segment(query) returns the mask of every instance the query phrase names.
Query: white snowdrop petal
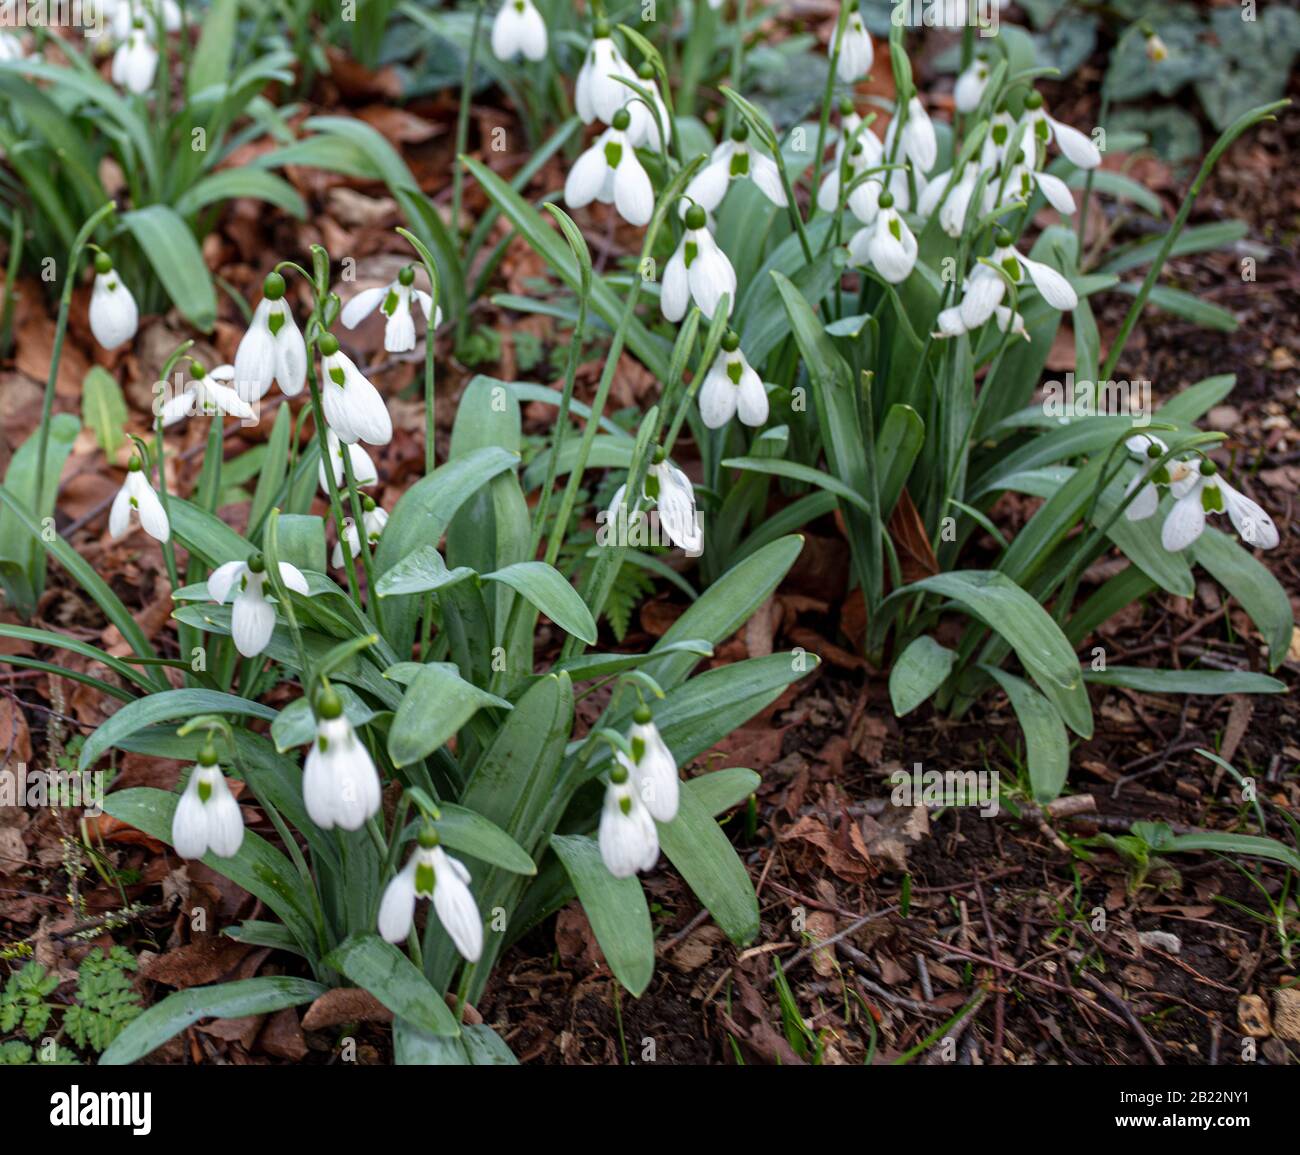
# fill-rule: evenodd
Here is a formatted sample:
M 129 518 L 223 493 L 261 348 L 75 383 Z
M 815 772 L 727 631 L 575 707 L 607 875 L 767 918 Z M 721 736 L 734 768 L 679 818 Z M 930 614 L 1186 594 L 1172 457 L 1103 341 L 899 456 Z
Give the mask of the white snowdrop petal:
M 1078 304 L 1078 295 L 1065 277 L 1058 271 L 1045 264 L 1021 257 L 1020 262 L 1045 301 L 1055 309 L 1066 311 L 1074 309 Z
M 649 223 L 654 209 L 654 191 L 648 175 L 635 154 L 630 143 L 625 143 L 623 156 L 614 175 L 614 196 L 616 209 L 628 223 L 640 227 Z
M 728 189 L 730 180 L 729 169 L 729 154 L 720 158 L 712 160 L 700 170 L 688 184 L 684 196 L 709 212 L 715 211 L 720 205 Z
M 377 927 L 379 934 L 386 940 L 395 944 L 405 942 L 413 925 L 414 909 L 416 900 L 415 883 L 416 858 L 413 854 L 406 866 L 394 876 L 385 889 L 378 916 Z
M 168 541 L 170 534 L 169 520 L 159 497 L 139 472 L 135 474 L 141 478 L 134 495 L 136 499 L 141 525 L 147 534 L 156 540 L 163 543 Z
M 1188 547 L 1201 536 L 1205 525 L 1205 513 L 1202 503 L 1201 486 L 1197 485 L 1175 502 L 1162 527 L 1161 537 L 1163 548 L 1170 552 L 1180 551 Z
M 289 563 L 279 562 L 279 569 L 281 581 L 286 588 L 305 596 L 309 594 L 309 589 L 307 581 L 301 570 Z
M 131 499 L 132 495 L 128 486 L 124 484 L 119 490 L 114 499 L 110 510 L 109 523 L 109 534 L 115 539 L 121 537 L 129 531 L 131 524 L 131 516 L 132 512 Z
M 237 650 L 245 657 L 255 657 L 261 654 L 270 640 L 274 630 L 276 616 L 274 606 L 266 600 L 259 587 L 250 583 L 249 588 L 237 595 L 233 603 L 231 619 L 231 635 Z
M 241 560 L 233 560 L 217 567 L 209 576 L 207 580 L 207 586 L 209 594 L 218 604 L 223 604 L 227 601 L 230 591 L 246 569 L 246 563 Z
M 475 962 L 481 957 L 483 942 L 483 923 L 472 894 L 464 880 L 451 864 L 450 858 L 438 847 L 433 850 L 436 875 L 433 903 L 439 919 L 460 954 L 470 962 Z
M 684 240 L 670 259 L 665 267 L 660 296 L 661 311 L 666 319 L 673 322 L 680 321 L 685 315 L 690 298 L 689 274 L 683 256 Z
M 1243 541 L 1248 545 L 1267 550 L 1276 548 L 1280 541 L 1279 533 L 1271 517 L 1255 502 L 1223 481 L 1219 481 L 1219 487 L 1229 519 Z
M 604 151 L 605 136 L 601 136 L 593 145 L 580 155 L 566 177 L 564 194 L 566 204 L 574 209 L 586 206 L 598 197 L 606 177 L 608 167 Z
M 1089 136 L 1073 127 L 1048 118 L 1055 142 L 1063 155 L 1075 166 L 1082 169 L 1093 169 L 1100 166 L 1102 159 L 1100 152 Z
M 1033 179 L 1051 206 L 1063 215 L 1072 215 L 1076 209 L 1074 198 L 1067 184 L 1055 175 L 1045 172 L 1033 173 Z
M 389 293 L 391 286 L 381 286 L 363 290 L 348 300 L 339 314 L 339 320 L 347 329 L 353 329 L 378 309 Z

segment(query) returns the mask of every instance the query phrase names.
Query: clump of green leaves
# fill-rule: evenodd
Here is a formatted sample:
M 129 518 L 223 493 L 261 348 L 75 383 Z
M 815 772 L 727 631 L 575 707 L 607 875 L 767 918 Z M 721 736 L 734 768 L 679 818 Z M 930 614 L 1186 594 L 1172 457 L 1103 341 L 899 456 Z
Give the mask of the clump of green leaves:
M 16 1035 L 20 1037 L 0 1041 L 0 1065 L 77 1063 L 78 1055 L 58 1041 L 65 1035 L 80 1048 L 101 1053 L 143 1009 L 129 974 L 137 969 L 137 961 L 123 948 L 115 946 L 106 951 L 99 947 L 91 951 L 79 966 L 77 989 L 69 1005 L 49 1001 L 61 981 L 40 963 L 32 961 L 10 976 L 0 993 L 0 1035 Z M 45 1039 L 56 1011 L 62 1013 L 61 1030 Z

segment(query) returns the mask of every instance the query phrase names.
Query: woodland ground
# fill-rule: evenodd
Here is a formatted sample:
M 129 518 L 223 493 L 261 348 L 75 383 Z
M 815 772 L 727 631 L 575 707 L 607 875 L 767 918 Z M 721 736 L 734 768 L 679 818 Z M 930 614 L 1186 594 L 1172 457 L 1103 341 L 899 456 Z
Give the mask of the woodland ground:
M 1076 747 L 1068 790 L 1093 796 L 1097 812 L 1057 821 L 887 808 L 889 772 L 898 767 L 997 769 L 1015 782 L 1017 731 L 1009 707 L 947 721 L 925 706 L 901 722 L 892 716 L 884 677 L 857 657 L 862 611 L 845 592 L 848 547 L 830 517 L 810 527 L 803 555 L 771 602 L 714 657 L 718 663 L 799 645 L 826 658 L 819 670 L 702 761 L 755 767 L 764 777 L 756 807 L 726 823 L 753 874 L 764 916 L 761 937 L 747 948 L 733 948 L 668 869 L 646 877 L 659 939 L 657 976 L 642 1000 L 621 999 L 576 904 L 533 930 L 508 953 L 478 1010 L 524 1061 L 552 1064 L 639 1062 L 651 1038 L 657 1063 L 856 1062 L 908 1052 L 974 999 L 980 1004 L 958 1032 L 958 1061 L 985 1063 L 1240 1063 L 1239 998 L 1270 993 L 1288 974 L 1269 929 L 1219 900 L 1260 904 L 1235 867 L 1213 856 L 1179 856 L 1141 878 L 1105 845 L 1069 851 L 1062 839 L 1124 833 L 1136 819 L 1230 829 L 1243 813 L 1233 786 L 1195 747 L 1218 749 L 1281 803 L 1300 811 L 1293 696 L 1176 699 L 1094 687 L 1097 735 Z M 1300 187 L 1290 176 L 1300 141 L 1300 113 L 1293 108 L 1232 148 L 1197 204 L 1193 223 L 1240 216 L 1271 253 L 1244 282 L 1231 252 L 1174 259 L 1165 278 L 1230 308 L 1242 322 L 1235 334 L 1212 333 L 1151 311 L 1125 352 L 1123 376 L 1150 379 L 1158 397 L 1217 373 L 1236 372 L 1237 390 L 1206 424 L 1227 433 L 1239 467 L 1283 531 L 1268 564 L 1300 607 L 1300 543 L 1294 513 L 1300 470 L 1295 367 L 1300 359 Z M 292 969 L 293 959 L 190 931 L 189 909 L 207 906 L 215 928 L 253 914 L 254 900 L 217 875 L 104 818 L 83 846 L 76 811 L 0 811 L 0 944 L 29 943 L 44 964 L 69 974 L 91 944 L 119 943 L 139 955 L 146 1002 L 173 988 Z M 243 201 L 229 207 L 204 250 L 211 266 L 247 295 L 261 282 L 267 254 L 299 255 L 313 240 L 358 256 L 360 277 L 388 278 L 402 262 L 392 241 L 397 208 L 380 189 L 301 169 L 291 175 L 317 211 L 303 225 Z M 359 1039 L 359 1061 L 386 1062 L 386 1032 L 366 1023 L 375 1009 L 358 993 L 348 1004 L 195 1027 L 150 1058 L 173 1063 L 329 1062 L 341 1032 Z M 118 483 L 86 434 L 63 477 L 59 527 L 172 653 L 167 582 L 157 547 L 142 535 L 111 542 L 105 512 Z M 1161 596 L 1115 620 L 1098 640 L 1113 661 L 1262 668 L 1259 639 L 1238 609 L 1205 580 L 1192 600 Z M 316 106 L 365 117 L 398 145 L 434 202 L 448 206 L 455 104 L 451 94 L 397 108 L 390 79 L 339 62 L 314 95 Z M 85 686 L 4 665 L 0 642 L 0 760 L 47 765 L 104 719 L 104 703 Z M 473 372 L 550 382 L 551 322 L 505 314 L 484 297 L 471 318 L 480 364 L 456 362 L 449 332 L 439 338 L 438 420 L 445 440 L 459 390 Z M 14 362 L 0 370 L 0 466 L 35 426 L 55 323 L 39 284 L 23 284 Z M 92 346 L 81 292 L 59 383 L 58 406 L 76 412 L 85 370 L 97 359 L 121 371 L 138 425 L 148 420 L 149 384 L 182 333 L 174 317 L 150 318 L 124 364 Z M 382 453 L 380 502 L 388 508 L 421 471 L 416 356 L 375 371 L 393 406 L 396 438 Z M 120 639 L 55 568 L 37 623 L 113 647 Z M 1092 124 L 1100 63 L 1094 60 L 1051 100 L 1064 120 Z M 684 608 L 671 590 L 640 605 L 623 644 L 649 645 Z M 114 784 L 173 787 L 181 763 L 122 756 Z M 497 273 L 494 289 L 521 294 L 544 269 L 517 243 Z M 1169 220 L 1191 175 L 1142 159 L 1142 177 L 1162 196 Z M 658 386 L 628 360 L 615 378 L 614 405 L 639 407 Z M 243 326 L 228 308 L 201 359 L 229 361 Z M 205 433 L 193 422 L 180 441 L 182 488 L 196 473 Z M 478 140 L 512 117 L 484 92 L 472 115 Z M 1011 535 L 1033 510 L 1031 500 L 1005 498 L 992 516 Z M 1111 294 L 1097 309 L 1104 347 L 1129 302 Z M 1296 1039 L 1261 1039 L 1262 1055 L 1276 1064 L 1300 1061 Z M 579 394 L 589 400 L 602 355 L 596 346 L 577 378 Z M 229 454 L 266 436 L 269 420 L 254 430 L 229 429 Z M 384 356 L 377 329 L 363 329 L 357 343 L 377 367 Z M 1091 225 L 1140 232 L 1153 222 L 1098 217 Z M 1178 953 L 1137 939 L 1151 930 L 1178 936 Z M 526 431 L 539 434 L 554 410 L 527 410 Z M 101 922 L 128 902 L 139 910 L 110 931 Z M 558 187 L 563 175 L 553 161 L 532 190 Z M 623 251 L 618 230 L 608 228 L 602 262 Z M 1072 338 L 1049 361 L 1049 370 L 1069 368 Z M 1295 686 L 1300 646 L 1277 675 Z M 521 159 L 488 153 L 487 160 L 511 172 Z M 1096 907 L 1106 910 L 1106 932 L 1092 930 Z M 246 807 L 251 826 L 270 828 L 261 812 Z M 484 207 L 470 184 L 466 212 Z M 814 954 L 806 943 L 843 936 Z

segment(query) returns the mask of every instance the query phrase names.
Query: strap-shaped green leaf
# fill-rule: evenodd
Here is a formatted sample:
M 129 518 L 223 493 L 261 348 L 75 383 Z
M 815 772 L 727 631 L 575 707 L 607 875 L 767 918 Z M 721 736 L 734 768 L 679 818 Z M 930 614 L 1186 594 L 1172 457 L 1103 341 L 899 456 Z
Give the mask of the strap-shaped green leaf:
M 388 735 L 388 752 L 396 766 L 401 767 L 424 758 L 453 737 L 479 709 L 489 706 L 509 710 L 511 704 L 464 680 L 451 664 L 435 663 L 424 666 L 406 689 Z
M 401 950 L 372 933 L 352 935 L 332 951 L 323 961 L 369 992 L 395 1014 L 436 1036 L 457 1037 L 461 1032 L 456 1018 L 440 994 Z
M 1026 681 L 995 667 L 985 667 L 1007 694 L 1025 735 L 1029 776 L 1035 801 L 1046 804 L 1058 797 L 1066 781 L 1069 765 L 1069 739 L 1064 725 L 1054 706 Z
M 895 715 L 901 717 L 909 713 L 932 695 L 948 676 L 957 657 L 955 652 L 941 645 L 928 635 L 920 635 L 912 641 L 894 663 L 889 675 L 889 691 Z
M 483 580 L 503 583 L 516 591 L 560 627 L 588 644 L 594 644 L 597 639 L 597 627 L 588 608 L 577 591 L 558 570 L 542 561 L 522 561 L 485 575 Z

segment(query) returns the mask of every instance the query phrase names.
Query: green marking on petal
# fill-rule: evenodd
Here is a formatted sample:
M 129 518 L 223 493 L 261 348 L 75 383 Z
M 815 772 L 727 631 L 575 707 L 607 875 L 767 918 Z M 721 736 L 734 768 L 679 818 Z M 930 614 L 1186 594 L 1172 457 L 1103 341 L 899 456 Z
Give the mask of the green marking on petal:
M 726 372 L 728 377 L 735 385 L 739 386 L 743 373 L 743 364 L 738 360 L 728 362 L 726 366 Z
M 646 749 L 646 745 L 644 739 L 640 737 L 633 737 L 631 741 L 633 760 L 638 765 L 644 756 Z
M 205 803 L 209 801 L 212 793 L 212 787 L 209 782 L 202 780 L 198 783 L 197 792 L 201 802 Z
M 619 808 L 622 814 L 626 816 L 630 814 L 632 806 L 632 799 L 629 797 L 624 797 L 619 800 Z
M 285 318 L 283 314 L 277 312 L 271 314 L 268 318 L 268 328 L 272 336 L 276 336 L 285 323 Z
M 604 152 L 607 164 L 611 169 L 619 167 L 623 151 L 623 147 L 621 143 L 614 141 L 608 141 L 604 146 Z
M 1021 279 L 1021 269 L 1019 261 L 1014 257 L 1009 256 L 1001 262 L 1001 266 L 1008 274 L 1013 282 L 1019 282 Z
M 901 227 L 899 219 L 896 216 L 889 219 L 888 224 L 888 228 L 893 237 L 901 243 Z
M 417 864 L 415 875 L 415 885 L 417 893 L 424 894 L 432 894 L 436 884 L 436 875 L 432 866 L 424 862 Z
M 688 240 L 684 246 L 684 263 L 688 269 L 698 254 L 698 247 L 696 243 Z
M 387 316 L 393 316 L 399 304 L 399 298 L 396 290 L 390 290 L 384 300 L 381 309 Z
M 1218 486 L 1207 485 L 1202 487 L 1201 497 L 1203 509 L 1207 512 L 1224 512 L 1225 506 L 1222 493 Z
M 332 367 L 329 371 L 330 378 L 334 383 L 340 387 L 344 387 L 346 377 L 344 372 L 341 367 Z
M 730 166 L 730 176 L 733 178 L 746 176 L 749 172 L 749 157 L 747 151 L 736 150 L 731 157 Z

